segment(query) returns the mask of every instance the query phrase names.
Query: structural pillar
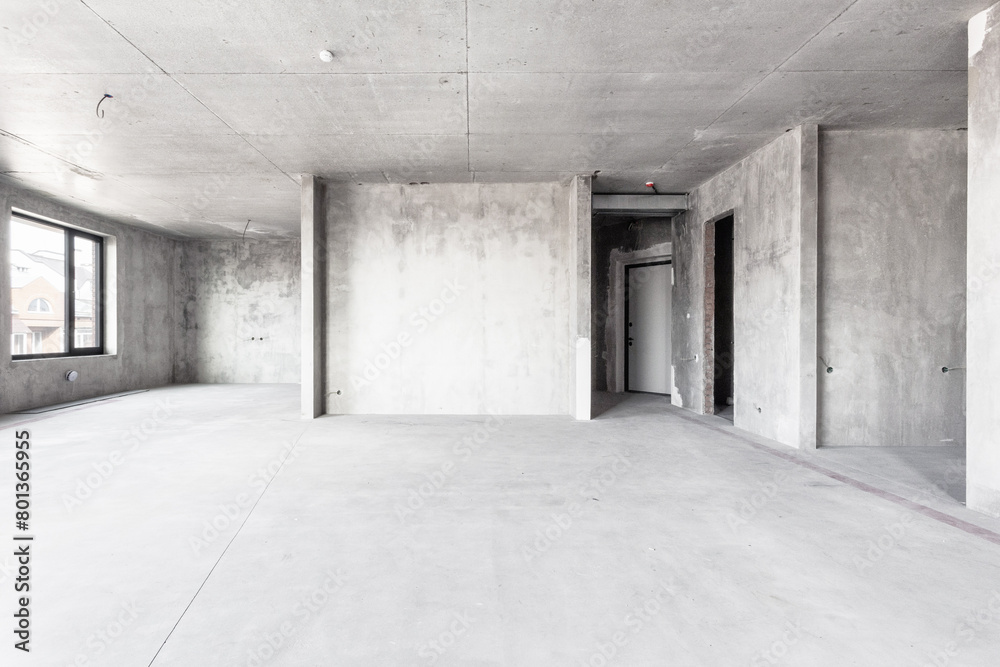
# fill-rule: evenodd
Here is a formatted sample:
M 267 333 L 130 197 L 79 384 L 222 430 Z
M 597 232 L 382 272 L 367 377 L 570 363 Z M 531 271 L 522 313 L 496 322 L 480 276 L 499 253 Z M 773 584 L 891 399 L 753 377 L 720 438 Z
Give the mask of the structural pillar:
M 799 202 L 800 220 L 799 275 L 800 297 L 799 344 L 800 362 L 799 383 L 799 448 L 809 450 L 817 448 L 817 428 L 818 406 L 817 382 L 818 290 L 818 214 L 819 170 L 819 132 L 817 124 L 802 125 L 798 130 L 801 134 L 800 153 L 800 181 Z
M 967 401 L 967 506 L 984 513 L 1000 517 L 1000 368 L 1000 222 L 1000 116 L 1000 3 L 972 18 L 969 25 L 969 95 L 967 269 Z
M 592 251 L 591 239 L 592 217 L 592 185 L 590 176 L 575 176 L 571 184 L 570 191 L 570 236 L 573 247 L 573 269 L 571 297 L 571 327 L 572 355 L 575 359 L 573 406 L 575 418 L 579 420 L 591 420 L 592 373 L 591 314 L 591 281 Z
M 302 175 L 301 180 L 301 391 L 301 413 L 303 419 L 312 419 L 323 415 L 325 411 L 324 376 L 325 372 L 324 337 L 326 308 L 325 288 L 326 274 L 325 216 L 322 181 L 312 175 Z

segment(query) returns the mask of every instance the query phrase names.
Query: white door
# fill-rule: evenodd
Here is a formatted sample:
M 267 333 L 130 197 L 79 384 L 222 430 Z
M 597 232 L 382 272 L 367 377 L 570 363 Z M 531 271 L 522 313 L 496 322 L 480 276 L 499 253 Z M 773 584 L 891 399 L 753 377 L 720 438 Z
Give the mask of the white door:
M 626 390 L 669 395 L 670 389 L 671 332 L 671 266 L 667 263 L 626 267 L 628 290 L 627 301 L 626 342 L 627 346 L 626 365 Z

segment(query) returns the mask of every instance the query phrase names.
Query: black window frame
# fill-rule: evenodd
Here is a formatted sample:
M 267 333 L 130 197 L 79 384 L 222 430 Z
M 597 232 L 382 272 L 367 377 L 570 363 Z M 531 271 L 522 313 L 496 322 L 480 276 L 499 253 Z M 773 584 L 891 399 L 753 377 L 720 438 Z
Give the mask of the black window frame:
M 99 356 L 105 354 L 105 298 L 104 237 L 14 208 L 11 212 L 11 226 L 17 218 L 38 225 L 47 226 L 61 231 L 64 235 L 64 276 L 65 286 L 64 325 L 66 348 L 65 352 L 15 355 L 10 347 L 12 361 L 90 356 Z M 98 345 L 91 347 L 76 347 L 76 328 L 75 241 L 76 237 L 96 243 L 96 250 L 94 278 L 95 282 L 95 303 L 94 324 Z

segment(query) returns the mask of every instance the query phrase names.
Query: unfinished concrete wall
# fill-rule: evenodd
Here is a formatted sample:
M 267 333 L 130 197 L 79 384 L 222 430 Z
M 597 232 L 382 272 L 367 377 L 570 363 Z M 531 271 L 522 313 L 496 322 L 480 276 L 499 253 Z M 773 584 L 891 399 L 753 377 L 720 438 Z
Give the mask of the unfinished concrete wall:
M 328 258 L 327 373 L 328 413 L 486 414 L 574 414 L 576 331 L 571 324 L 571 299 L 576 298 L 571 272 L 577 270 L 573 250 L 577 231 L 570 223 L 571 188 L 565 183 L 505 184 L 359 185 L 329 183 L 325 189 Z
M 172 259 L 176 244 L 174 240 L 58 205 L 0 180 L 0 272 L 5 276 L 0 294 L 0 330 L 5 332 L 0 350 L 0 413 L 82 399 L 124 391 L 165 385 L 171 383 L 175 330 L 172 325 L 173 305 Z M 106 285 L 107 299 L 117 312 L 113 331 L 106 332 L 115 340 L 115 353 L 100 356 L 12 361 L 10 348 L 11 312 L 9 281 L 10 271 L 9 231 L 11 206 L 114 238 L 113 246 L 116 280 Z M 75 383 L 65 380 L 65 372 L 72 369 L 80 373 Z
M 820 179 L 818 353 L 834 370 L 829 375 L 822 366 L 819 378 L 818 442 L 822 446 L 964 445 L 965 441 L 964 371 L 942 373 L 942 367 L 965 367 L 966 159 L 966 132 L 901 130 L 897 131 L 825 131 L 820 134 Z
M 627 254 L 672 242 L 671 220 L 667 218 L 644 218 L 638 219 L 599 215 L 594 218 L 593 241 L 593 252 L 594 266 L 592 290 L 592 338 L 595 342 L 592 367 L 593 387 L 594 391 L 615 391 L 613 378 L 617 338 L 614 333 L 617 317 L 625 305 L 617 302 L 612 289 L 613 268 L 612 253 Z
M 974 18 L 970 23 L 968 178 L 968 248 L 967 271 L 968 285 L 967 336 L 968 374 L 967 385 L 968 405 L 967 428 L 967 503 L 968 507 L 1000 517 L 1000 369 L 1000 217 L 1000 72 L 1000 3 Z
M 195 241 L 180 243 L 176 259 L 177 293 L 176 317 L 180 343 L 174 362 L 177 382 L 220 383 L 298 383 L 300 379 L 300 286 L 299 241 L 293 239 L 266 241 Z
M 672 263 L 675 279 L 672 291 L 672 312 L 673 316 L 671 337 L 673 347 L 671 363 L 673 368 L 674 386 L 671 391 L 671 402 L 676 405 L 704 415 L 706 385 L 704 376 L 705 318 L 705 273 L 704 220 L 699 221 L 696 211 L 689 210 L 673 218 L 672 240 L 673 256 Z
M 705 225 L 731 211 L 735 213 L 735 336 L 736 362 L 734 370 L 735 426 L 796 447 L 815 447 L 816 371 L 815 356 L 817 127 L 809 126 L 794 129 L 693 191 L 688 212 L 676 218 L 674 227 L 673 358 L 675 385 L 672 395 L 674 403 L 701 413 L 712 409 L 707 375 L 713 375 L 706 326 Z

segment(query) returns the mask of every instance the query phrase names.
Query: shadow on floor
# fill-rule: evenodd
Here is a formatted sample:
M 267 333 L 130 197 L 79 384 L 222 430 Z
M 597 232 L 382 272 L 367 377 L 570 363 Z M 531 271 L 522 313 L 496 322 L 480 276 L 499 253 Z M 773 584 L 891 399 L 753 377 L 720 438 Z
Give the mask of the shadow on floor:
M 904 447 L 822 447 L 817 450 L 817 456 L 857 470 L 915 488 L 932 496 L 950 498 L 962 503 L 966 501 L 966 463 L 965 448 L 961 446 L 908 446 Z
M 730 405 L 725 406 L 716 406 L 716 411 L 715 415 L 726 420 L 730 422 L 734 422 L 734 406 Z
M 592 392 L 592 404 L 591 411 L 592 419 L 605 418 L 619 418 L 633 416 L 640 414 L 661 413 L 667 407 L 671 405 L 670 395 L 664 395 L 635 392 L 614 393 L 610 392 Z
M 954 500 L 964 504 L 966 497 L 965 479 L 966 475 L 965 447 L 950 445 L 945 446 L 869 447 L 822 447 L 815 451 L 818 457 L 847 468 L 907 486 L 927 496 Z M 602 420 L 627 419 L 644 415 L 664 414 L 671 404 L 670 396 L 628 392 L 622 393 L 592 392 L 592 418 Z M 733 422 L 733 405 L 721 409 L 715 416 Z

